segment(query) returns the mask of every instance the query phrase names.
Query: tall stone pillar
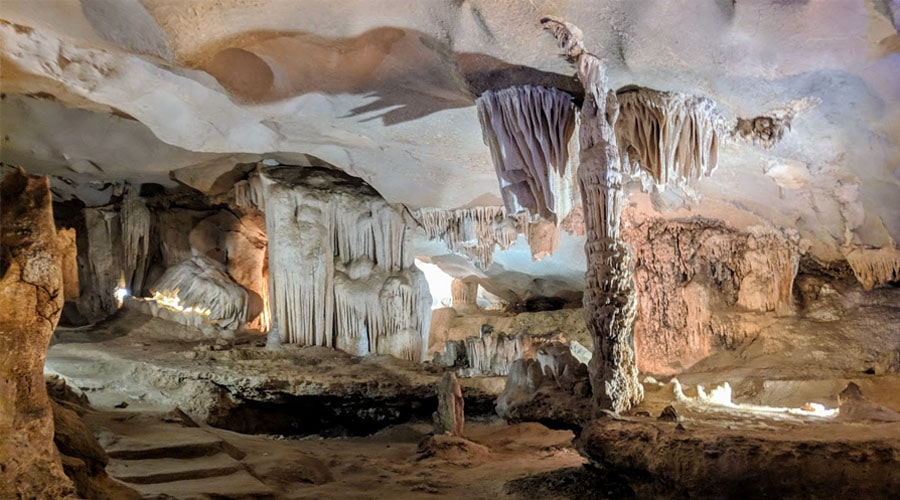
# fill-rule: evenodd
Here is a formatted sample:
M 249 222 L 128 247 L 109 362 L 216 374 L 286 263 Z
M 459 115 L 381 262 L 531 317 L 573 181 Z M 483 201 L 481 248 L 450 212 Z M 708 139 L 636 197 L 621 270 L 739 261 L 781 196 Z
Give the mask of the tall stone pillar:
M 568 58 L 576 64 L 579 78 L 585 88 L 585 99 L 581 111 L 580 164 L 577 176 L 582 197 L 586 235 L 587 268 L 584 298 L 584 316 L 594 341 L 594 354 L 590 364 L 591 382 L 596 409 L 624 412 L 643 400 L 643 388 L 639 381 L 633 343 L 633 330 L 635 315 L 635 294 L 628 251 L 619 231 L 624 198 L 623 187 L 623 172 L 616 140 L 615 125 L 619 110 L 615 94 L 608 90 L 604 66 L 600 59 L 584 50 L 579 29 L 571 24 L 545 17 L 541 22 L 555 37 Z
M 54 444 L 53 416 L 44 381 L 43 368 L 50 339 L 60 315 L 64 300 L 61 260 L 52 213 L 51 196 L 47 177 L 27 176 L 22 170 L 8 172 L 0 182 L 0 307 L 0 498 L 63 498 L 74 495 L 74 488 L 63 472 L 58 452 Z

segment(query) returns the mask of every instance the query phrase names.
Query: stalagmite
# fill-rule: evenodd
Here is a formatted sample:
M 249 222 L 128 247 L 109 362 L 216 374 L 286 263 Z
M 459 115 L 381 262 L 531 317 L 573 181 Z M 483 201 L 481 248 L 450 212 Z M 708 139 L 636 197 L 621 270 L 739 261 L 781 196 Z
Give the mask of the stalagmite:
M 435 426 L 435 434 L 440 434 L 449 433 L 456 436 L 463 436 L 464 430 L 464 401 L 460 385 L 455 375 L 451 372 L 446 372 L 443 376 L 438 388 L 438 409 L 433 415 Z
M 74 488 L 63 472 L 58 452 L 54 442 L 53 418 L 43 375 L 44 364 L 50 339 L 61 313 L 64 297 L 60 255 L 52 211 L 50 187 L 47 177 L 32 177 L 19 170 L 6 173 L 0 183 L 0 246 L 3 250 L 0 254 L 0 498 L 64 498 L 74 495 Z
M 268 236 L 270 298 L 273 326 L 269 336 L 273 343 L 279 342 L 334 347 L 358 354 L 374 353 L 387 354 L 418 361 L 426 350 L 432 300 L 424 276 L 413 264 L 413 257 L 406 248 L 408 220 L 401 210 L 389 204 L 369 185 L 340 171 L 325 167 L 262 167 L 259 174 Z
M 579 185 L 582 197 L 587 241 L 585 247 L 588 265 L 584 296 L 585 318 L 594 340 L 594 353 L 590 367 L 595 407 L 602 410 L 625 411 L 638 404 L 643 398 L 643 388 L 639 382 L 633 344 L 633 325 L 635 314 L 635 299 L 628 252 L 618 233 L 624 201 L 622 186 L 623 170 L 616 141 L 615 126 L 619 111 L 615 95 L 607 89 L 605 69 L 600 59 L 584 50 L 580 30 L 573 25 L 545 17 L 541 22 L 555 37 L 568 58 L 576 64 L 579 78 L 587 91 L 581 113 L 581 160 L 578 172 Z
M 856 277 L 866 290 L 870 290 L 877 285 L 900 281 L 900 249 L 889 246 L 877 249 L 855 248 L 846 253 L 846 257 Z
M 475 309 L 478 289 L 478 284 L 473 282 L 468 282 L 458 279 L 453 279 L 451 283 L 451 296 L 453 308 L 457 310 Z
M 556 89 L 526 85 L 497 91 L 487 91 L 476 100 L 485 143 L 490 147 L 504 203 L 508 213 L 515 214 L 525 210 L 554 222 L 563 221 L 574 205 L 574 170 L 568 166 L 568 144 L 574 130 L 575 122 L 571 95 Z

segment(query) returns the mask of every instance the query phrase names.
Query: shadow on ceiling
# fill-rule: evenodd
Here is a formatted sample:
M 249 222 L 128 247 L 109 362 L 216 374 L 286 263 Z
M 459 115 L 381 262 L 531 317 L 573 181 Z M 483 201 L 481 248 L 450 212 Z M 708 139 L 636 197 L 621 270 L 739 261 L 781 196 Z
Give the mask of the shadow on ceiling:
M 195 57 L 195 66 L 213 76 L 231 95 L 235 101 L 246 104 L 272 103 L 311 93 L 364 95 L 373 98 L 372 102 L 351 110 L 349 117 L 367 115 L 361 121 L 381 120 L 384 125 L 392 125 L 420 118 L 441 110 L 471 106 L 475 97 L 486 91 L 527 84 L 555 87 L 574 94 L 578 101 L 583 91 L 575 78 L 506 62 L 486 54 L 453 52 L 447 44 L 418 31 L 384 27 L 368 31 L 352 38 L 329 38 L 305 32 L 248 32 L 208 47 Z

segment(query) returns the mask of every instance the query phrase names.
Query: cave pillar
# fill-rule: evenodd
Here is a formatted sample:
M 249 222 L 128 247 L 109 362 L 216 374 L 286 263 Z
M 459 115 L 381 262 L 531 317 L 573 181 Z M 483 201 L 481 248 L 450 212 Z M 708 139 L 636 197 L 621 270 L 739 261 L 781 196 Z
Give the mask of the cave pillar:
M 49 183 L 46 177 L 29 176 L 20 170 L 8 173 L 0 183 L 0 290 L 0 415 L 0 498 L 63 498 L 74 494 L 74 488 L 63 472 L 59 455 L 53 441 L 54 435 L 53 416 L 43 376 L 43 368 L 50 339 L 61 313 L 64 297 L 61 258 L 53 219 Z
M 468 282 L 458 279 L 453 279 L 451 283 L 451 303 L 454 309 L 461 310 L 474 309 L 476 306 L 477 293 L 478 289 L 478 284 L 473 282 Z
M 619 230 L 625 196 L 623 190 L 623 173 L 615 133 L 615 123 L 618 116 L 618 105 L 615 94 L 608 90 L 604 66 L 600 59 L 584 50 L 579 29 L 568 23 L 546 18 L 541 22 L 556 38 L 568 58 L 576 64 L 579 78 L 585 88 L 585 99 L 581 111 L 580 144 L 580 164 L 577 176 L 582 198 L 586 236 L 587 271 L 583 303 L 585 319 L 594 341 L 594 354 L 590 364 L 590 374 L 595 410 L 627 411 L 643 399 L 643 388 L 639 381 L 633 342 L 633 331 L 635 315 L 635 294 L 629 254 Z

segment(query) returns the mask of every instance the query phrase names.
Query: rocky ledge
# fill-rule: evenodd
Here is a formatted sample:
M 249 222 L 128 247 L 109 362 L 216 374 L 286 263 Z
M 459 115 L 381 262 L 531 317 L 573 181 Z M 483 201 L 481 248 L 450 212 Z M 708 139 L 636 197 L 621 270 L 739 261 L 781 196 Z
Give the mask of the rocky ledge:
M 585 428 L 577 443 L 581 452 L 597 466 L 626 479 L 639 498 L 649 498 L 750 498 L 892 498 L 900 488 L 900 422 L 813 422 L 790 424 L 775 422 L 741 422 L 722 420 L 685 420 L 681 422 L 644 419 L 621 419 L 605 418 L 593 422 Z

